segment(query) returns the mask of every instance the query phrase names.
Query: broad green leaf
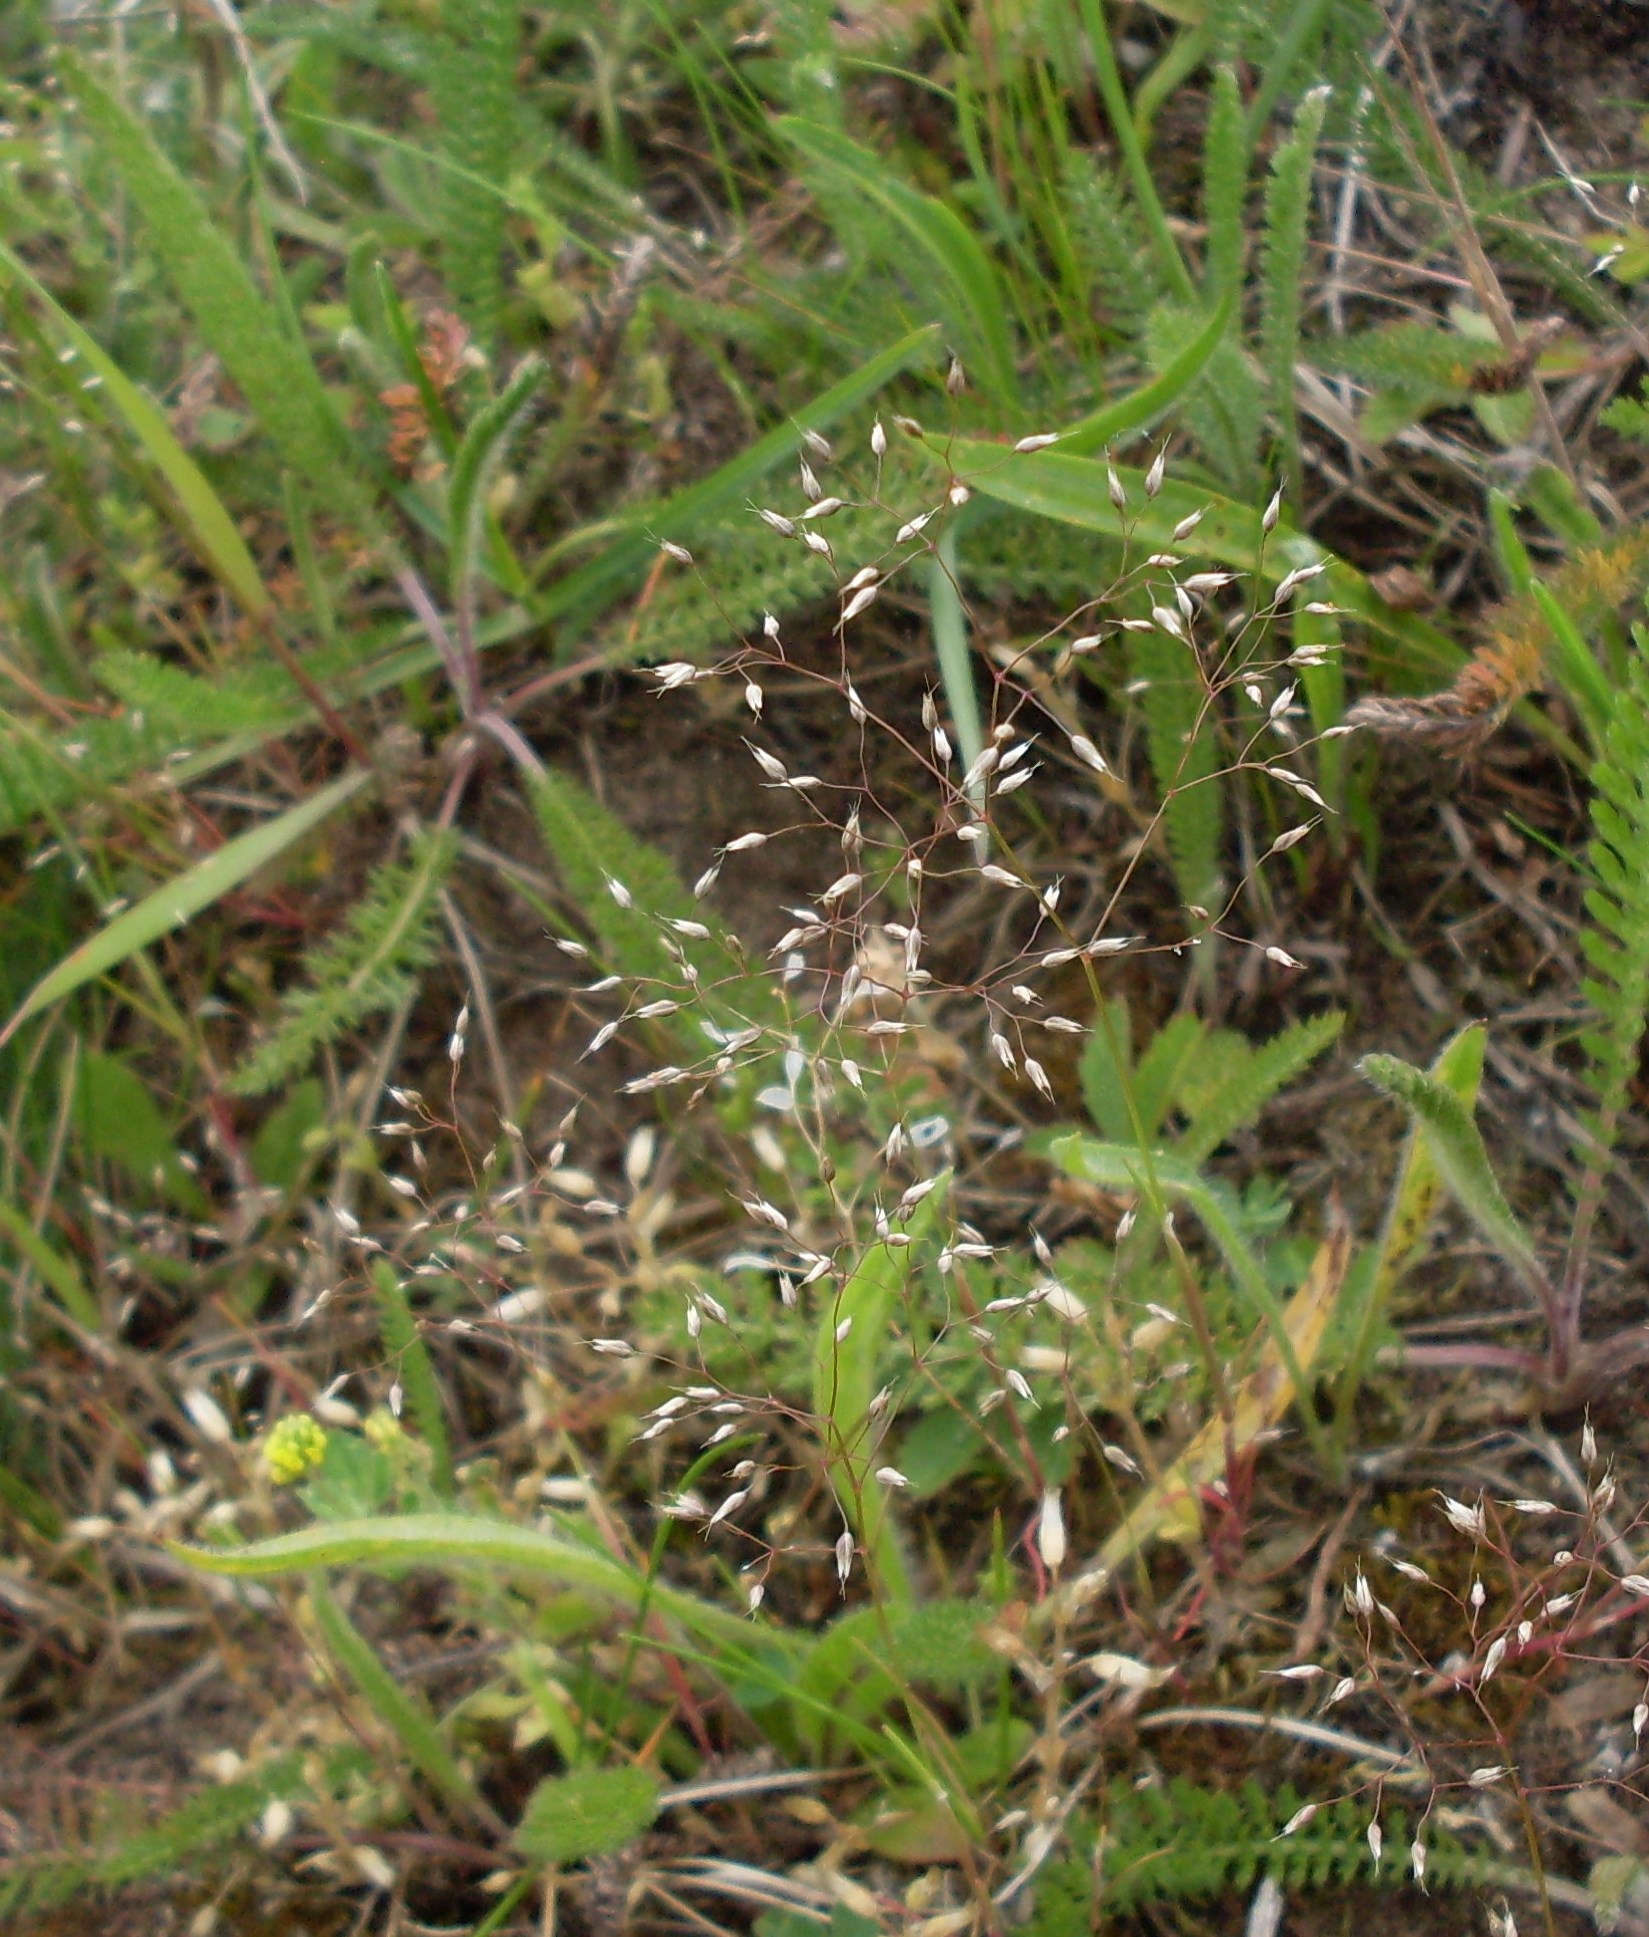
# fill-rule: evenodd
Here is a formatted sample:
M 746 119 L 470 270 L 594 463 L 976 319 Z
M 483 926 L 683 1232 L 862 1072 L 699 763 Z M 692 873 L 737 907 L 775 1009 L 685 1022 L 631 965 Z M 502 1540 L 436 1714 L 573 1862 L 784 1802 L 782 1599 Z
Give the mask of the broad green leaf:
M 25 1019 L 118 965 L 165 934 L 181 926 L 286 851 L 323 820 L 369 785 L 374 777 L 369 770 L 351 770 L 304 801 L 234 839 L 121 914 L 63 960 L 34 987 L 0 1035 L 3 1042 Z
M 513 1839 L 518 1850 L 540 1862 L 558 1866 L 616 1853 L 642 1833 L 657 1814 L 661 1788 L 656 1778 L 638 1767 L 588 1769 L 541 1781 L 530 1797 Z
M 1208 559 L 1273 583 L 1292 570 L 1321 561 L 1326 567 L 1317 593 L 1433 667 L 1454 668 L 1462 659 L 1461 649 L 1424 621 L 1386 606 L 1361 572 L 1303 535 L 1280 525 L 1263 543 L 1258 510 L 1210 491 L 1169 478 L 1153 501 L 1146 498 L 1142 472 L 1115 466 L 1128 502 L 1122 513 L 1110 501 L 1106 462 L 1059 448 L 1016 453 L 992 441 L 927 434 L 921 443 L 933 460 L 977 492 L 1027 512 L 1131 543 L 1141 552 L 1163 550 Z M 1176 540 L 1174 529 L 1196 513 L 1202 515 L 1193 530 Z
M 95 376 L 176 498 L 188 531 L 203 561 L 254 618 L 270 613 L 270 600 L 253 559 L 231 517 L 209 482 L 176 438 L 164 413 L 64 309 L 10 249 L 0 242 L 0 268 L 24 288 L 43 309 L 56 332 Z
M 170 1550 L 179 1558 L 207 1572 L 237 1578 L 271 1578 L 339 1565 L 397 1570 L 417 1565 L 448 1571 L 475 1569 L 497 1576 L 536 1574 L 634 1611 L 642 1605 L 666 1615 L 707 1642 L 748 1653 L 757 1641 L 767 1650 L 793 1651 L 799 1644 L 779 1630 L 753 1627 L 748 1620 L 659 1582 L 596 1551 L 544 1529 L 460 1514 L 420 1514 L 328 1522 L 239 1548 L 211 1549 L 175 1543 Z
M 147 1201 L 156 1196 L 198 1218 L 210 1215 L 209 1201 L 182 1161 L 171 1129 L 145 1083 L 125 1060 L 106 1051 L 88 1050 L 80 1061 L 75 1092 L 75 1126 L 86 1153 L 122 1169 L 131 1186 Z
M 327 1433 L 322 1461 L 296 1491 L 316 1521 L 351 1523 L 379 1513 L 390 1504 L 397 1478 L 389 1456 L 360 1434 L 340 1431 Z
M 346 519 L 357 525 L 371 524 L 371 506 L 360 484 L 350 448 L 307 351 L 289 335 L 275 306 L 258 291 L 236 249 L 211 218 L 196 190 L 180 173 L 141 120 L 98 79 L 89 64 L 72 51 L 57 52 L 58 73 L 143 221 L 150 241 L 172 285 L 290 469 Z
M 1364 1078 L 1402 1103 L 1420 1126 L 1440 1176 L 1482 1235 L 1531 1288 L 1544 1298 L 1547 1280 L 1533 1245 L 1501 1192 L 1471 1110 L 1456 1091 L 1426 1072 L 1390 1055 L 1369 1055 L 1357 1065 Z

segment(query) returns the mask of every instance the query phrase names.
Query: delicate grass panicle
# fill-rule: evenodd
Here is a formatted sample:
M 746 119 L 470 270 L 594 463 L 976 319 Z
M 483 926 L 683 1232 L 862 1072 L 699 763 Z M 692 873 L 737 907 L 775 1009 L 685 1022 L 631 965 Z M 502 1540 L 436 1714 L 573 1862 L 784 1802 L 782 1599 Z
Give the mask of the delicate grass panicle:
M 1460 1445 L 1388 1424 L 1419 1370 L 1485 1366 L 1575 1412 L 1649 1354 L 1644 1331 L 1581 1332 L 1632 1120 L 1649 968 L 1649 641 L 1615 622 L 1649 547 L 1595 508 L 1634 498 L 1571 464 L 1540 376 L 1590 381 L 1551 328 L 1515 329 L 1470 224 L 1491 217 L 1600 336 L 1630 317 L 1516 202 L 1422 145 L 1431 109 L 1392 82 L 1410 11 L 1308 0 L 993 10 L 443 5 L 234 8 L 42 10 L 6 112 L 0 158 L 7 420 L 0 529 L 0 825 L 32 848 L 9 882 L 0 1229 L 8 1271 L 0 1356 L 5 1712 L 51 1731 L 68 1677 L 119 1690 L 163 1657 L 168 1687 L 51 1745 L 63 1758 L 174 1716 L 202 1786 L 55 1840 L 0 1817 L 0 1920 L 193 1865 L 212 1883 L 180 1909 L 204 1937 L 237 1892 L 321 1882 L 360 1929 L 749 1929 L 758 1937 L 1074 1937 L 1144 1908 L 1272 1929 L 1289 1891 L 1473 1887 L 1494 1913 L 1642 1928 L 1645 1524 L 1606 1460 L 1495 1411 Z M 1393 838 L 1352 725 L 1432 747 L 1480 747 L 1546 667 L 1570 706 L 1533 724 L 1593 789 L 1574 1140 L 1577 1214 L 1561 1273 L 1476 1127 L 1488 1032 L 1375 1041 L 1361 1071 L 1411 1116 L 1382 1219 L 1340 1206 L 1318 1164 L 1382 1171 L 1335 1045 L 1393 1005 L 1336 923 L 1377 909 Z M 1461 569 L 1496 560 L 1511 590 L 1476 657 L 1309 531 L 1405 489 L 1391 532 L 1474 531 L 1482 478 L 1508 479 Z M 1435 1338 L 1401 1356 L 1392 1322 L 1445 1192 L 1548 1325 L 1547 1349 Z M 738 777 L 665 846 L 636 832 L 674 817 L 627 756 L 657 739 Z M 1420 246 L 1400 288 L 1351 286 L 1407 224 Z M 1548 1709 L 1574 1681 L 1586 1748 L 1556 1768 Z M 1399 438 L 1448 476 L 1370 461 Z M 1393 939 L 1422 990 L 1424 934 Z M 1394 682 L 1347 709 L 1348 677 Z

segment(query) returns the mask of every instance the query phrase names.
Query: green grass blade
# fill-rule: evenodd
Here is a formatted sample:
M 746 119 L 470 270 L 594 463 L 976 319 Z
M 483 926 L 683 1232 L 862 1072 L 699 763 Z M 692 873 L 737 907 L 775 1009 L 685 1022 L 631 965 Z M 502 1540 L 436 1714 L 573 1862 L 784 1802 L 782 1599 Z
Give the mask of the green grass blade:
M 454 1482 L 452 1455 L 441 1391 L 429 1352 L 420 1333 L 404 1287 L 391 1264 L 385 1258 L 373 1260 L 372 1277 L 378 1300 L 379 1326 L 387 1353 L 393 1361 L 406 1390 L 408 1409 L 431 1455 L 431 1482 L 438 1494 L 451 1495 Z
M 826 1437 L 831 1481 L 843 1513 L 862 1543 L 876 1588 L 891 1601 L 909 1603 L 912 1585 L 889 1518 L 888 1490 L 872 1477 L 874 1425 L 870 1411 L 877 1373 L 901 1297 L 911 1277 L 913 1254 L 931 1229 L 948 1184 L 948 1172 L 919 1204 L 903 1230 L 911 1243 L 897 1247 L 879 1242 L 869 1247 L 837 1297 L 821 1311 L 814 1347 L 814 1413 Z
M 985 249 L 951 208 L 900 181 L 886 161 L 839 132 L 793 117 L 782 117 L 776 131 L 816 167 L 835 177 L 850 193 L 878 207 L 892 219 L 916 255 L 907 270 L 920 287 L 924 262 L 934 273 L 952 346 L 991 399 L 1000 405 L 1012 405 L 1019 393 L 1015 348 L 1007 322 L 1009 298 Z
M 169 281 L 289 467 L 355 525 L 370 524 L 370 506 L 359 484 L 349 447 L 310 356 L 285 330 L 277 310 L 256 288 L 239 254 L 211 219 L 203 203 L 139 119 L 100 82 L 80 56 L 64 51 L 57 56 L 58 73 L 80 108 L 83 122 L 100 146 L 139 213 Z
M 465 1816 L 492 1823 L 494 1814 L 446 1748 L 428 1711 L 400 1685 L 319 1580 L 312 1582 L 308 1594 L 315 1622 L 327 1650 L 412 1763 L 440 1795 Z
M 1531 594 L 1537 579 L 1535 568 L 1515 523 L 1517 506 L 1506 492 L 1495 489 L 1488 493 L 1488 507 L 1495 554 L 1512 592 L 1519 595 Z
M 173 494 L 189 537 L 205 563 L 252 617 L 263 617 L 271 611 L 270 598 L 251 555 L 217 493 L 177 439 L 164 413 L 58 302 L 9 248 L 0 242 L 0 267 L 42 307 L 55 331 L 102 383 L 103 389 Z
M 421 1514 L 325 1522 L 240 1548 L 212 1549 L 175 1544 L 169 1550 L 178 1558 L 207 1572 L 235 1578 L 272 1578 L 339 1565 L 399 1570 L 416 1565 L 450 1570 L 477 1569 L 496 1576 L 520 1573 L 537 1575 L 634 1611 L 644 1603 L 710 1643 L 748 1651 L 753 1643 L 799 1651 L 801 1636 L 792 1641 L 781 1629 L 753 1628 L 748 1620 L 637 1572 L 605 1555 L 546 1530 L 460 1514 Z
M 232 840 L 125 911 L 69 955 L 36 984 L 0 1035 L 3 1042 L 25 1019 L 115 967 L 163 935 L 184 924 L 282 853 L 373 781 L 372 772 L 354 769 L 302 802 Z
M 1281 430 L 1287 486 L 1293 503 L 1300 504 L 1303 484 L 1295 396 L 1295 370 L 1298 361 L 1307 233 L 1316 150 L 1331 91 L 1317 87 L 1301 102 L 1290 138 L 1275 152 L 1265 200 L 1261 327 L 1262 355 L 1271 388 L 1273 408 Z
M 1281 525 L 1262 548 L 1259 515 L 1254 509 L 1215 492 L 1168 479 L 1154 502 L 1145 500 L 1143 473 L 1116 466 L 1127 496 L 1127 509 L 1119 513 L 1109 500 L 1105 463 L 1061 449 L 1014 453 L 986 440 L 927 436 L 922 442 L 930 457 L 978 493 L 1039 516 L 1136 544 L 1141 551 L 1172 549 L 1181 555 L 1205 558 L 1273 582 L 1299 566 L 1321 561 L 1327 564 L 1318 591 L 1373 630 L 1396 642 L 1420 665 L 1452 672 L 1463 656 L 1458 646 L 1429 624 L 1386 606 L 1361 572 L 1299 533 Z M 1194 513 L 1202 513 L 1200 524 L 1183 539 L 1173 539 L 1174 527 Z
M 959 527 L 955 522 L 946 528 L 927 567 L 930 624 L 942 691 L 955 730 L 964 768 L 970 768 L 984 748 L 984 730 L 968 639 L 967 613 L 960 590 Z
M 1581 718 L 1593 751 L 1603 748 L 1618 705 L 1617 695 L 1602 667 L 1574 621 L 1547 584 L 1536 580 L 1529 589 L 1549 628 L 1551 643 L 1547 659 Z
M 10 1242 L 50 1290 L 77 1325 L 94 1337 L 101 1332 L 101 1317 L 96 1300 L 75 1265 L 50 1245 L 15 1204 L 0 1196 L 0 1235 Z
M 899 373 L 938 352 L 939 327 L 928 323 L 912 331 L 849 374 L 712 474 L 656 505 L 625 516 L 622 533 L 597 556 L 551 585 L 538 601 L 539 616 L 562 621 L 570 630 L 590 621 L 645 572 L 656 557 L 660 539 L 688 540 L 700 526 L 747 499 L 770 470 L 795 458 L 802 430 L 824 431 L 864 403 Z
M 1235 310 L 1235 296 L 1226 296 L 1204 326 L 1164 367 L 1157 377 L 1126 396 L 1093 411 L 1061 433 L 1059 449 L 1066 454 L 1089 454 L 1140 428 L 1174 405 L 1202 372 L 1224 337 Z

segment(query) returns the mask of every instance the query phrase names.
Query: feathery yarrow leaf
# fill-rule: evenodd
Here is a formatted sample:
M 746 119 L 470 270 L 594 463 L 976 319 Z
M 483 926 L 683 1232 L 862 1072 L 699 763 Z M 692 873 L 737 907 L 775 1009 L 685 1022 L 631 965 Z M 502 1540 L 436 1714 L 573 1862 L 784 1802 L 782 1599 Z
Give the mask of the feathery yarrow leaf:
M 231 1089 L 242 1095 L 263 1093 L 304 1071 L 322 1046 L 332 1042 L 374 1015 L 396 1007 L 410 992 L 415 976 L 434 957 L 436 902 L 456 860 L 457 838 L 450 830 L 425 829 L 415 838 L 408 860 L 384 862 L 375 870 L 341 930 L 310 955 L 306 983 L 284 997 L 281 1019 L 232 1078 Z
M 1603 753 L 1593 770 L 1592 835 L 1589 856 L 1595 884 L 1586 891 L 1585 905 L 1593 925 L 1582 934 L 1582 948 L 1592 973 L 1582 984 L 1597 1021 L 1580 1036 L 1596 1105 L 1583 1120 L 1594 1145 L 1592 1160 L 1613 1150 L 1635 1075 L 1649 997 L 1649 633 L 1640 627 L 1634 631 L 1637 648 L 1617 697 Z

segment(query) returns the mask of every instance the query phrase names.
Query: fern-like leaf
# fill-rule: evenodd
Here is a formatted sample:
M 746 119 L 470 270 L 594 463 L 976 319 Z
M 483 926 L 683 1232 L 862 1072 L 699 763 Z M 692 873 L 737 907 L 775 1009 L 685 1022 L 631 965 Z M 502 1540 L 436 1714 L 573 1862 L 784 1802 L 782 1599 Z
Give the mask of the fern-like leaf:
M 1037 1882 L 1037 1910 L 1027 1928 L 1029 1937 L 1088 1937 L 1113 1917 L 1151 1902 L 1204 1900 L 1215 1895 L 1246 1893 L 1261 1876 L 1269 1876 L 1286 1891 L 1339 1888 L 1355 1883 L 1399 1888 L 1409 1880 L 1403 1859 L 1376 1861 L 1367 1839 L 1373 1812 L 1362 1799 L 1344 1798 L 1320 1806 L 1301 1823 L 1302 1798 L 1287 1786 L 1271 1792 L 1252 1782 L 1235 1791 L 1220 1791 L 1177 1777 L 1165 1784 L 1140 1789 L 1121 1781 L 1110 1786 L 1098 1822 L 1076 1829 L 1073 1853 L 1046 1865 Z M 1511 1881 L 1514 1871 L 1493 1854 L 1473 1851 L 1433 1822 L 1423 1828 L 1427 1887 L 1447 1889 Z M 1414 1832 L 1400 1808 L 1380 1812 L 1385 1848 L 1405 1852 Z
M 235 1075 L 231 1087 L 240 1095 L 260 1094 L 303 1072 L 321 1047 L 405 999 L 416 975 L 433 956 L 435 904 L 456 860 L 457 839 L 450 831 L 425 830 L 416 838 L 409 860 L 387 862 L 375 870 L 341 931 L 311 956 L 307 984 L 285 997 L 281 1019 Z
M 1204 1162 L 1236 1129 L 1253 1120 L 1268 1101 L 1336 1040 L 1346 1020 L 1342 1012 L 1329 1012 L 1292 1025 L 1239 1059 L 1236 1067 L 1193 1112 L 1187 1130 L 1175 1146 L 1178 1153 L 1195 1163 Z
M 1108 320 L 1129 336 L 1138 334 L 1152 308 L 1162 299 L 1166 289 L 1156 260 L 1145 240 L 1143 226 L 1117 174 L 1084 149 L 1070 151 L 1060 189 L 1079 272 L 1095 291 Z
M 444 14 L 450 37 L 432 75 L 445 159 L 440 222 L 446 275 L 460 312 L 481 345 L 490 345 L 496 336 L 503 299 L 502 260 L 506 212 L 502 194 L 514 140 L 514 75 L 520 32 L 520 0 L 446 0 Z
M 1581 1037 L 1596 1105 L 1584 1121 L 1594 1148 L 1585 1154 L 1593 1164 L 1613 1150 L 1635 1074 L 1649 1000 L 1649 631 L 1635 630 L 1637 649 L 1616 699 L 1603 754 L 1593 770 L 1592 835 L 1589 857 L 1595 882 L 1584 897 L 1592 925 L 1582 935 L 1582 947 L 1592 973 L 1582 984 L 1597 1021 Z
M 249 1829 L 272 1800 L 297 1800 L 309 1791 L 302 1754 L 279 1758 L 249 1777 L 200 1792 L 159 1820 L 90 1848 L 49 1852 L 0 1864 L 0 1918 L 7 1920 L 44 1912 L 84 1894 L 121 1888 L 153 1879 L 173 1882 L 191 1867 L 199 1869 L 212 1852 Z
M 1305 263 L 1304 258 L 1316 150 L 1329 98 L 1328 89 L 1318 88 L 1309 93 L 1299 107 L 1292 134 L 1275 153 L 1265 201 L 1262 300 L 1262 352 L 1281 433 L 1288 483 L 1296 499 L 1302 482 L 1294 390 Z
M 532 798 L 540 826 L 569 896 L 595 936 L 607 965 L 625 977 L 678 990 L 685 1005 L 675 1028 L 685 1050 L 697 1057 L 705 1048 L 702 1021 L 727 1029 L 782 1020 L 782 1007 L 768 979 L 746 972 L 736 946 L 723 935 L 701 936 L 691 931 L 708 926 L 704 911 L 680 881 L 666 855 L 634 835 L 615 814 L 567 776 L 549 770 L 532 781 Z
M 1162 814 L 1175 880 L 1185 903 L 1213 910 L 1218 902 L 1223 818 L 1221 788 L 1216 778 L 1216 723 L 1204 711 L 1205 690 L 1189 647 L 1158 630 L 1130 635 L 1131 676 L 1142 684 L 1142 707 L 1151 766 L 1163 802 Z
M 1209 295 L 1217 300 L 1240 281 L 1245 238 L 1243 221 L 1250 155 L 1244 109 L 1234 69 L 1222 65 L 1215 75 L 1204 147 L 1204 213 L 1208 236 L 1206 248 L 1206 279 Z

